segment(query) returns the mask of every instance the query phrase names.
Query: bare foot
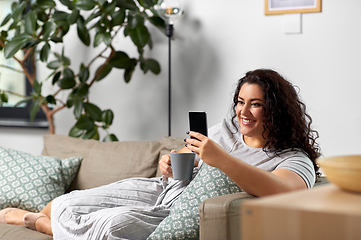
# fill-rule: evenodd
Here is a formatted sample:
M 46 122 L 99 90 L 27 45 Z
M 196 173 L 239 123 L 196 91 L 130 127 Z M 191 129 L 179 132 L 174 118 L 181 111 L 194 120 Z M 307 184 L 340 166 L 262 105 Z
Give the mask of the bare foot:
M 5 222 L 8 224 L 19 225 L 24 225 L 23 220 L 24 215 L 27 213 L 29 213 L 30 212 L 25 210 L 19 209 L 14 208 L 10 210 L 4 215 Z

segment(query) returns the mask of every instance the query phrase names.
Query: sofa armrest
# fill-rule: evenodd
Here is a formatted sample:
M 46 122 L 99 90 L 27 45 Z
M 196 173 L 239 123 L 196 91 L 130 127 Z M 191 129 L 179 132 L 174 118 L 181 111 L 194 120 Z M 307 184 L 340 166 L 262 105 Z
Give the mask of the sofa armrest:
M 244 192 L 220 196 L 207 199 L 201 203 L 199 208 L 200 216 L 200 240 L 225 239 L 223 240 L 236 239 L 240 239 L 241 235 L 240 231 L 241 209 L 241 205 L 244 199 L 248 199 L 257 198 Z
M 241 205 L 244 200 L 257 198 L 244 192 L 241 193 L 219 196 L 207 199 L 201 203 L 199 208 L 200 216 L 200 240 L 224 239 L 228 240 L 233 239 L 241 240 Z M 316 180 L 315 187 L 325 184 L 328 184 L 328 181 L 326 177 L 321 177 Z

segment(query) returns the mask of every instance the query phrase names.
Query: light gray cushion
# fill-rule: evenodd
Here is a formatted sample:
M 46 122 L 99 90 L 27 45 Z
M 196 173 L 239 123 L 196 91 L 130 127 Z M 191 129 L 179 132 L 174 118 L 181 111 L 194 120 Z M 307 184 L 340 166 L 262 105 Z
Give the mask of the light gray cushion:
M 155 177 L 158 164 L 159 152 L 162 145 L 157 141 L 136 141 L 114 142 L 101 142 L 94 140 L 87 140 L 69 137 L 62 135 L 44 135 L 44 146 L 42 154 L 49 156 L 54 156 L 62 158 L 76 155 L 84 157 L 79 171 L 69 189 L 69 191 L 76 189 L 82 190 L 101 186 L 127 178 L 134 177 Z
M 202 201 L 212 197 L 235 193 L 242 191 L 228 176 L 218 169 L 203 163 L 203 164 L 197 175 L 186 188 L 172 208 L 169 216 L 162 221 L 148 239 L 153 240 L 178 239 L 199 239 L 199 206 Z
M 19 151 L 0 147 L 0 208 L 13 207 L 19 208 L 35 212 L 42 210 L 48 202 L 65 193 L 65 191 L 70 185 L 80 165 L 82 157 L 73 157 L 62 160 L 54 157 L 38 156 Z

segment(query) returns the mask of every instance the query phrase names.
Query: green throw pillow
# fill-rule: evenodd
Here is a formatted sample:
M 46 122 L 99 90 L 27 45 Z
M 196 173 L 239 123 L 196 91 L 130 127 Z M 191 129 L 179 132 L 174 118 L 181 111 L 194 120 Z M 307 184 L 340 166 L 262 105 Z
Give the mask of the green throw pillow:
M 70 185 L 77 172 L 82 160 L 82 157 L 73 157 L 62 160 L 57 158 L 45 156 L 36 156 L 23 152 L 0 147 L 0 209 L 11 207 L 21 208 L 30 211 L 37 212 L 43 209 L 48 202 L 65 193 L 65 191 Z
M 203 163 L 199 172 L 192 182 L 187 187 L 176 202 L 171 210 L 170 215 L 163 220 L 152 234 L 147 238 L 150 240 L 186 239 L 199 239 L 199 207 L 200 203 L 207 199 L 212 197 L 230 194 L 240 192 L 242 191 L 228 176 L 218 169 Z

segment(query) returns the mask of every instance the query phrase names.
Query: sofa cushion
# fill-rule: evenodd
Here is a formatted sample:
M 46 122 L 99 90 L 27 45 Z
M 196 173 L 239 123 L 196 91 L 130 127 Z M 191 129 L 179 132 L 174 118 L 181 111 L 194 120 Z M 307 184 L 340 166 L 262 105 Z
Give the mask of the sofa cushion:
M 62 135 L 44 135 L 44 146 L 42 154 L 61 158 L 73 156 L 82 156 L 83 160 L 78 173 L 75 178 L 68 191 L 77 189 L 79 190 L 93 188 L 127 178 L 134 177 L 155 177 L 157 169 L 159 153 L 161 146 L 159 141 L 135 141 L 113 142 L 101 142 L 94 140 L 87 140 L 69 137 Z
M 80 157 L 73 157 L 62 160 L 54 157 L 38 156 L 19 151 L 0 147 L 0 208 L 13 207 L 19 208 L 35 212 L 42 210 L 51 200 L 65 193 L 65 190 L 68 188 L 77 172 L 82 158 Z
M 0 239 L 5 240 L 52 240 L 53 238 L 52 236 L 41 233 L 37 231 L 32 230 L 23 225 L 0 224 Z
M 158 226 L 154 232 L 147 238 L 153 240 L 166 239 L 199 239 L 199 206 L 202 201 L 212 197 L 236 193 L 242 191 L 229 177 L 220 170 L 203 163 L 199 172 L 192 182 L 188 185 L 172 208 L 170 214 Z

